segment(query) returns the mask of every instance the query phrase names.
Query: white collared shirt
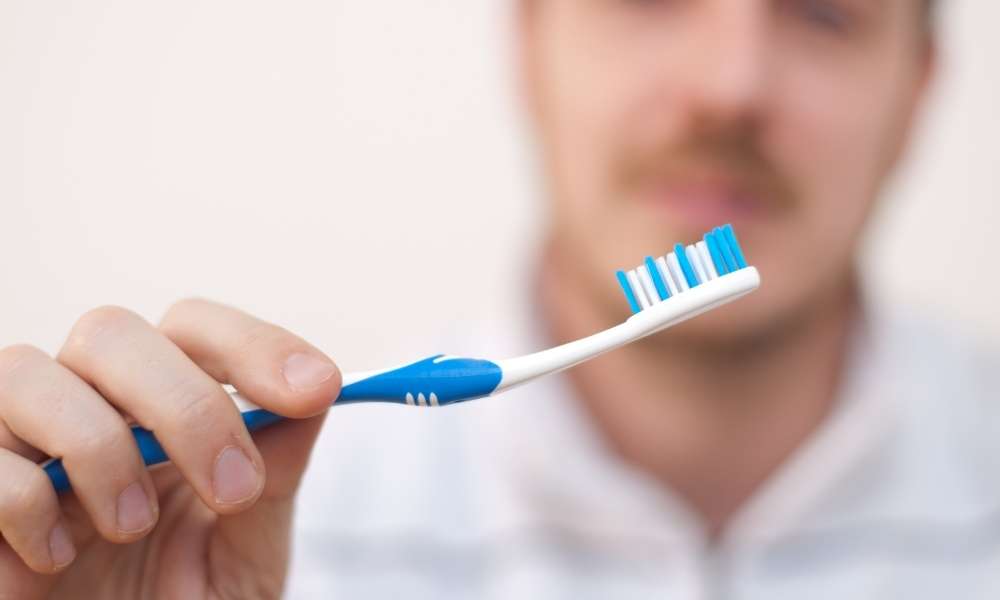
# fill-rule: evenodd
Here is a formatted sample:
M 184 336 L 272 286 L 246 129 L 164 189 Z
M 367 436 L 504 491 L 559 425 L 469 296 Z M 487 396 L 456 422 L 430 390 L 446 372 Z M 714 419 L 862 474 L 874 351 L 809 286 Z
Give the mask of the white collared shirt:
M 553 376 L 494 398 L 434 410 L 384 404 L 336 407 L 329 416 L 300 492 L 288 598 L 651 598 L 688 599 L 1000 598 L 1000 395 L 996 390 L 999 362 L 956 339 L 936 334 L 925 326 L 873 316 L 862 335 L 855 336 L 838 402 L 820 427 L 743 506 L 718 540 L 710 546 L 697 518 L 674 493 L 609 453 L 560 376 Z M 479 355 L 500 358 L 533 349 L 538 337 L 525 333 Z

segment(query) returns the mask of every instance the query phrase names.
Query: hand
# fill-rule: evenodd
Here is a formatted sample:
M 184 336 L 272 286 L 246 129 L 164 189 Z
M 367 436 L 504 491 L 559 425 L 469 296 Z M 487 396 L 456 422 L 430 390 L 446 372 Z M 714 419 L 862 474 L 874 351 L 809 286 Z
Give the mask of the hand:
M 195 299 L 175 303 L 157 328 L 126 309 L 102 306 L 80 317 L 56 359 L 31 346 L 17 345 L 0 350 L 0 581 L 0 599 L 71 598 L 277 598 L 281 593 L 288 562 L 293 498 L 327 408 L 340 389 L 340 374 L 333 362 L 299 337 L 230 307 Z M 292 418 L 249 436 L 239 413 L 220 383 L 231 383 L 249 400 L 276 413 Z M 147 471 L 144 466 L 124 415 L 153 431 L 173 462 Z M 74 490 L 59 497 L 37 462 L 47 455 L 62 458 Z

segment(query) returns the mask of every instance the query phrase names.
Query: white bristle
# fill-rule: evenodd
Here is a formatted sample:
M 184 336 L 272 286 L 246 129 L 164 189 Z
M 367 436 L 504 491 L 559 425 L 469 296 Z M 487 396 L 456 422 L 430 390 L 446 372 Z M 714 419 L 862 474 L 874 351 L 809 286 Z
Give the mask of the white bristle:
M 634 269 L 627 272 L 626 276 L 632 289 L 633 293 L 640 305 L 641 310 L 644 310 L 648 308 L 652 305 L 645 293 L 639 281 L 635 270 Z
M 645 266 L 646 265 L 638 266 L 636 270 L 641 284 L 652 304 L 658 303 L 661 301 L 657 292 L 651 276 Z
M 670 253 L 667 257 L 667 262 L 670 271 L 680 289 L 680 292 L 684 292 L 688 290 L 689 286 L 684 275 L 677 258 L 674 253 Z
M 665 283 L 671 296 L 673 296 L 679 293 L 678 287 L 674 282 L 664 257 L 660 255 L 655 261 L 661 276 Z
M 716 270 L 706 243 L 703 241 L 699 241 L 695 245 L 709 280 L 713 280 L 719 277 Z
M 688 245 L 685 250 L 689 262 L 694 270 L 699 282 L 704 283 L 708 281 L 708 278 L 700 257 L 697 252 L 696 248 L 692 245 Z

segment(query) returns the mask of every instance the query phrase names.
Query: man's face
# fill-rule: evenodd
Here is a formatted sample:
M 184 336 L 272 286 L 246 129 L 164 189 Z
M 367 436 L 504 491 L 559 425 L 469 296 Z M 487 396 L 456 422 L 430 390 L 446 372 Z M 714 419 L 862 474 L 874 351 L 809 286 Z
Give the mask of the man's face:
M 523 49 L 527 95 L 538 129 L 553 200 L 552 234 L 572 259 L 573 274 L 610 315 L 620 318 L 628 311 L 614 278 L 615 269 L 637 266 L 646 255 L 665 254 L 675 242 L 692 243 L 711 227 L 732 222 L 750 261 L 761 270 L 763 285 L 758 292 L 722 311 L 691 322 L 687 331 L 719 340 L 768 333 L 806 312 L 819 299 L 844 287 L 864 221 L 883 181 L 900 153 L 931 63 L 919 0 L 524 0 Z

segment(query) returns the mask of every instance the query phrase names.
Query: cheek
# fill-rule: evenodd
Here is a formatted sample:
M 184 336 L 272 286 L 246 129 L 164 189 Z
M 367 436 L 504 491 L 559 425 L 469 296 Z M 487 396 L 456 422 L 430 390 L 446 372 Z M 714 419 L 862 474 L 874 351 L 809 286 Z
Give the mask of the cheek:
M 590 70 L 584 65 L 557 65 L 552 70 L 563 77 L 550 77 L 550 92 L 547 111 L 551 128 L 547 135 L 552 149 L 557 184 L 561 187 L 560 196 L 587 212 L 598 208 L 603 189 L 607 186 L 608 162 L 613 140 L 611 134 L 614 128 L 613 99 L 601 92 L 596 77 L 588 77 Z M 580 58 L 564 57 L 564 62 L 579 62 Z
M 899 100 L 900 83 L 877 76 L 877 71 L 885 71 L 885 65 L 869 70 L 855 66 L 839 71 L 804 64 L 801 68 L 785 68 L 770 94 L 766 122 L 760 142 L 764 153 L 794 190 L 796 205 L 786 214 L 742 233 L 750 260 L 760 268 L 764 283 L 758 292 L 740 303 L 741 309 L 727 316 L 725 311 L 716 317 L 727 321 L 727 328 L 742 326 L 753 328 L 795 313 L 840 285 L 851 265 L 857 242 L 872 205 L 892 161 L 892 150 L 902 111 Z
M 621 196 L 614 167 L 615 153 L 619 147 L 629 114 L 626 93 L 633 87 L 622 81 L 618 72 L 603 65 L 603 59 L 583 52 L 562 51 L 551 55 L 543 76 L 545 129 L 544 133 L 550 181 L 555 202 L 555 224 L 562 234 L 572 236 L 575 248 L 589 255 L 588 262 L 606 278 L 606 272 L 637 261 L 634 248 L 630 253 L 622 242 L 636 236 L 634 207 Z
M 794 219 L 800 256 L 809 256 L 813 264 L 829 272 L 847 263 L 882 182 L 893 161 L 893 148 L 899 121 L 903 119 L 898 90 L 901 84 L 879 74 L 891 71 L 891 67 L 884 66 L 845 69 L 839 73 L 805 68 L 790 72 L 777 96 L 781 98 L 774 110 L 774 125 L 769 143 L 776 162 L 797 189 L 800 202 Z

